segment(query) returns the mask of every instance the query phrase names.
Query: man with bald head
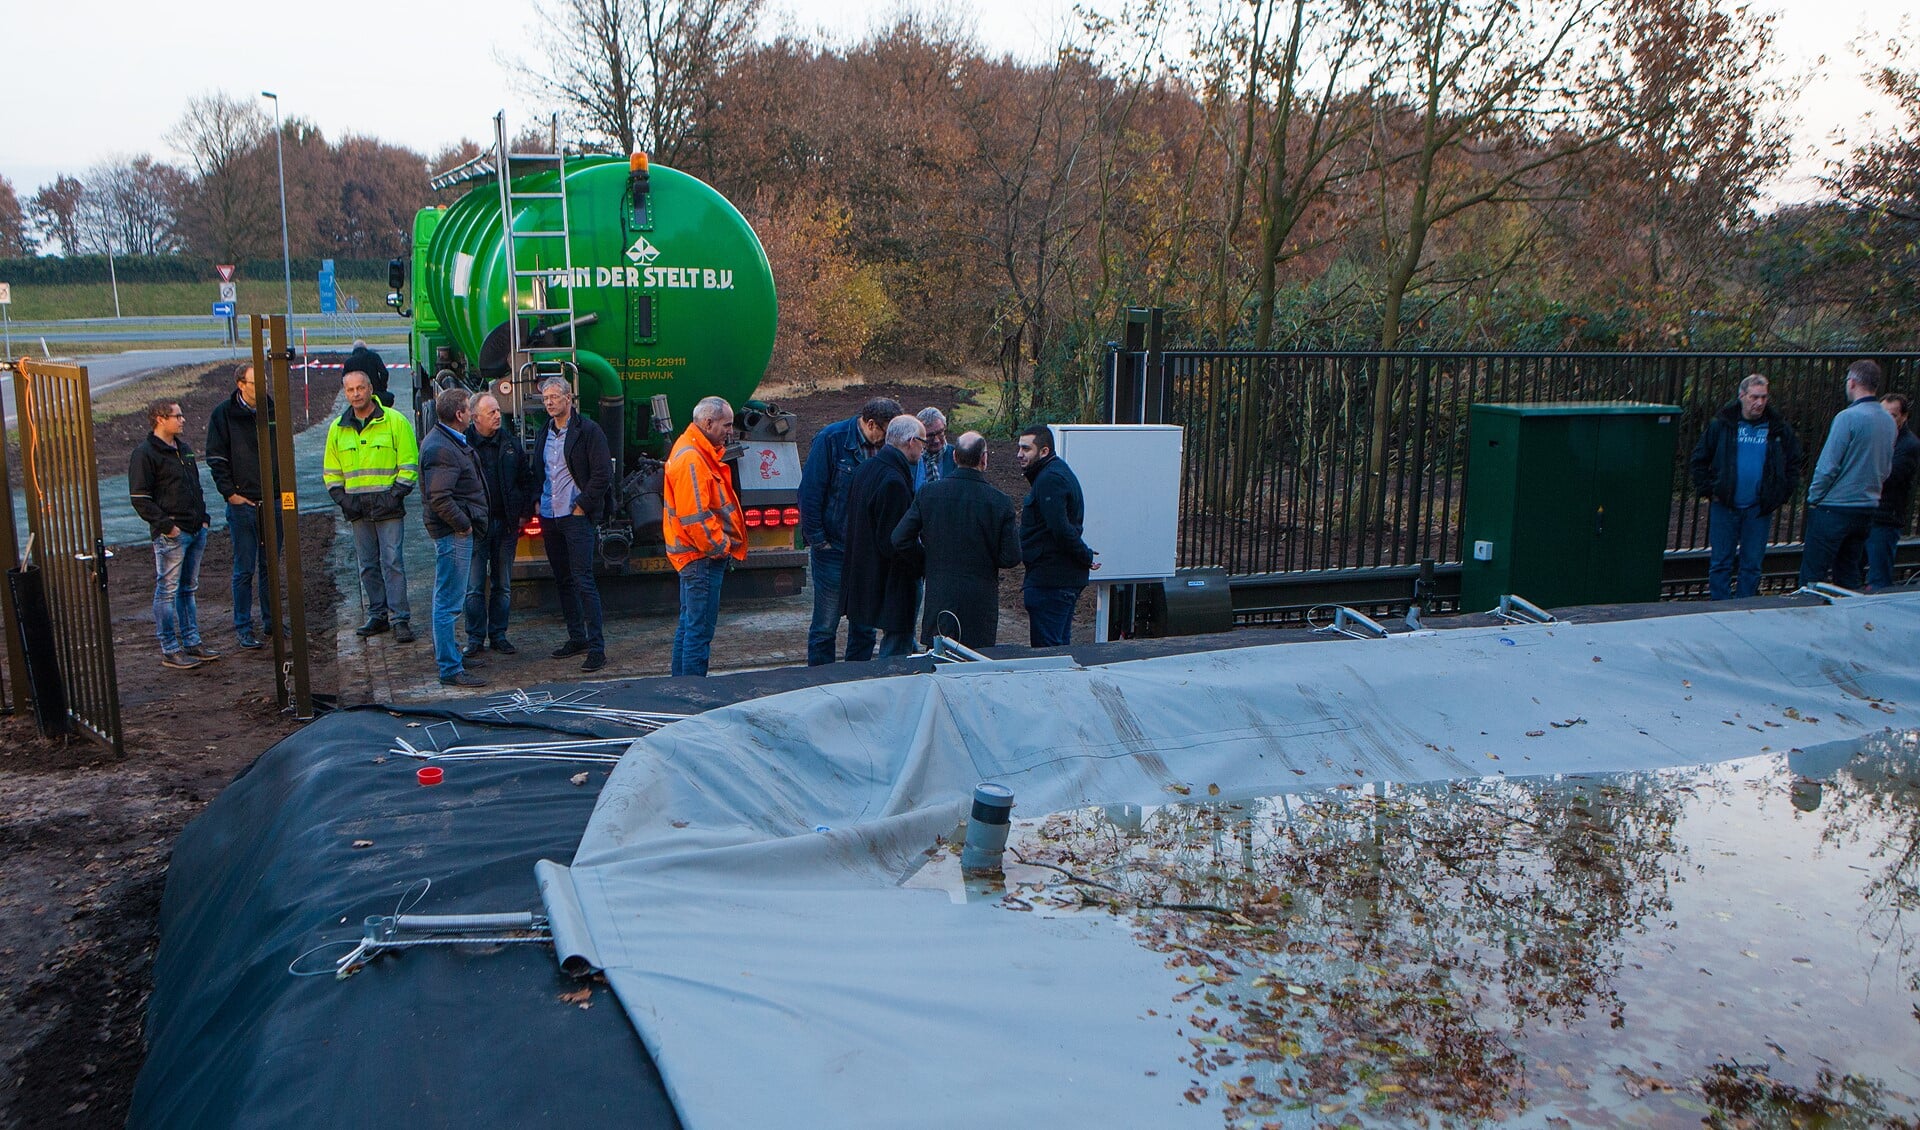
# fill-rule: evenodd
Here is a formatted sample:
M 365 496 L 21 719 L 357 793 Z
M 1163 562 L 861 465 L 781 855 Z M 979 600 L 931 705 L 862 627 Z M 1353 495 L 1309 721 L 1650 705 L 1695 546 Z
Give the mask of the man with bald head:
M 473 400 L 467 437 L 480 462 L 488 491 L 490 511 L 485 536 L 475 537 L 465 595 L 464 611 L 467 640 L 464 655 L 470 659 L 489 647 L 498 654 L 512 655 L 518 650 L 507 637 L 511 595 L 512 565 L 523 525 L 533 513 L 532 478 L 524 447 L 511 429 L 503 426 L 503 413 L 495 396 L 482 394 Z
M 997 644 L 999 573 L 1020 563 L 1020 539 L 1012 500 L 986 480 L 987 442 L 979 432 L 967 432 L 950 445 L 954 469 L 922 488 L 890 538 L 896 553 L 918 546 L 925 558 L 925 600 L 919 638 L 926 644 L 939 633 L 976 649 Z
M 397 642 L 413 642 L 402 546 L 405 509 L 403 500 L 418 481 L 418 448 L 414 430 L 404 414 L 383 405 L 376 397 L 369 374 L 350 367 L 343 377 L 343 391 L 349 407 L 328 426 L 323 462 L 323 480 L 330 496 L 340 508 L 351 528 L 368 618 L 354 633 L 363 639 L 392 630 Z

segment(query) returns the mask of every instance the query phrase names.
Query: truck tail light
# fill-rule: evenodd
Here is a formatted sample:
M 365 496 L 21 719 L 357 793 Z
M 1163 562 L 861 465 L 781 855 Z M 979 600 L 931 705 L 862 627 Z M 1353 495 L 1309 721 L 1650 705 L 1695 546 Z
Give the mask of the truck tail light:
M 542 535 L 542 527 L 538 515 L 528 519 L 521 528 L 521 536 L 528 537 L 537 537 Z
M 759 528 L 763 523 L 763 511 L 757 508 L 749 508 L 744 510 L 744 523 L 746 528 L 750 529 Z
M 799 525 L 801 520 L 799 508 L 795 507 L 786 507 L 782 513 L 782 521 L 784 525 L 791 527 Z

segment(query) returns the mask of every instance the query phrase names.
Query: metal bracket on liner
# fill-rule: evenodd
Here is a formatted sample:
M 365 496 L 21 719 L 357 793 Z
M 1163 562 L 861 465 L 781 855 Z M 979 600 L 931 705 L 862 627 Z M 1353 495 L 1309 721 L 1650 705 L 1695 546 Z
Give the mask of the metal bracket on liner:
M 1555 616 L 1523 597 L 1513 594 L 1503 594 L 1493 614 L 1508 622 L 1548 624 L 1559 622 Z
M 1807 594 L 1818 596 L 1824 599 L 1830 604 L 1836 601 L 1864 595 L 1860 592 L 1827 582 L 1813 582 L 1796 590 L 1794 595 Z
M 1336 632 L 1356 639 L 1383 639 L 1389 636 L 1387 629 L 1372 618 L 1348 606 L 1336 606 L 1333 623 L 1316 630 Z
M 345 980 L 386 952 L 433 945 L 498 945 L 552 941 L 547 919 L 531 912 L 453 915 L 398 914 L 366 917 L 361 943 L 336 962 L 336 979 Z

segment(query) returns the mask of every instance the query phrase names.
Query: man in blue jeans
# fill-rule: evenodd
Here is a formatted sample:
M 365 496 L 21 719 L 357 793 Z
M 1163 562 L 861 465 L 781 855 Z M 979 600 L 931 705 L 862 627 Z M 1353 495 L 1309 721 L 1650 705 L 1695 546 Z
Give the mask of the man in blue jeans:
M 213 410 L 209 422 L 205 461 L 220 496 L 225 500 L 227 524 L 232 545 L 231 592 L 232 620 L 239 645 L 247 650 L 263 647 L 259 635 L 273 631 L 275 594 L 268 590 L 267 562 L 262 551 L 262 466 L 258 451 L 256 409 L 257 389 L 253 365 L 244 365 L 238 373 L 232 395 Z M 257 625 L 252 615 L 257 579 L 260 615 Z
M 465 434 L 480 460 L 490 505 L 486 535 L 475 538 L 465 603 L 465 615 L 468 640 L 464 655 L 475 658 L 487 647 L 504 656 L 518 652 L 507 637 L 511 599 L 512 565 L 522 526 L 533 510 L 528 488 L 531 477 L 524 448 L 510 429 L 504 428 L 500 406 L 494 395 L 480 394 L 471 402 L 472 423 Z
M 1079 597 L 1089 580 L 1089 572 L 1100 567 L 1093 552 L 1083 540 L 1084 498 L 1076 477 L 1068 466 L 1054 454 L 1054 435 L 1049 425 L 1034 425 L 1023 431 L 1017 441 L 1016 458 L 1031 486 L 1020 513 L 1021 557 L 1026 569 L 1022 598 L 1030 620 L 1030 645 L 1034 647 L 1066 646 L 1070 641 L 1072 621 Z
M 1899 538 L 1907 525 L 1916 473 L 1920 471 L 1920 438 L 1909 429 L 1910 397 L 1897 393 L 1883 396 L 1880 401 L 1898 428 L 1890 473 L 1883 484 L 1880 503 L 1872 520 L 1866 548 L 1868 565 L 1867 585 L 1871 591 L 1893 585 L 1893 564 Z
M 198 628 L 196 598 L 200 563 L 210 522 L 205 506 L 195 455 L 181 440 L 186 420 L 177 402 L 159 401 L 148 406 L 151 434 L 130 454 L 128 478 L 132 507 L 149 526 L 153 540 L 156 574 L 153 613 L 164 666 L 185 670 L 218 658 L 220 654 L 204 645 Z
M 846 610 L 841 592 L 846 546 L 846 508 L 854 471 L 883 447 L 888 423 L 902 412 L 899 402 L 889 398 L 870 399 L 856 416 L 827 426 L 814 436 L 804 463 L 799 494 L 802 534 L 810 555 L 810 581 L 815 595 L 808 637 L 807 660 L 809 666 L 835 662 L 838 625 Z M 849 623 L 845 659 L 855 663 L 873 658 L 876 633 Z
M 435 424 L 419 447 L 419 469 L 423 492 L 423 519 L 437 552 L 432 607 L 432 627 L 435 658 L 441 684 L 456 687 L 484 686 L 486 681 L 466 669 L 484 662 L 479 656 L 464 656 L 456 629 L 464 605 L 474 541 L 487 535 L 489 511 L 487 487 L 478 457 L 466 439 L 465 429 L 470 421 L 468 391 L 454 387 L 437 393 L 434 402 Z
M 1835 416 L 1810 482 L 1800 581 L 1802 586 L 1829 580 L 1846 589 L 1860 589 L 1864 581 L 1865 547 L 1873 516 L 1878 509 L 1882 486 L 1890 472 L 1896 437 L 1895 423 L 1877 398 L 1882 373 L 1876 362 L 1861 359 L 1848 368 L 1845 384 L 1848 406 Z
M 669 558 L 679 575 L 680 611 L 673 644 L 671 675 L 705 677 L 709 672 L 711 643 L 716 626 L 722 585 L 730 563 L 746 559 L 747 541 L 743 514 L 731 470 L 723 458 L 733 431 L 734 413 L 724 398 L 706 397 L 695 406 L 690 425 L 673 446 L 664 472 L 662 529 Z
M 1772 515 L 1791 495 L 1798 483 L 1802 457 L 1800 443 L 1787 421 L 1770 407 L 1769 383 L 1765 377 L 1754 373 L 1738 383 L 1735 398 L 1710 419 L 1690 457 L 1690 472 L 1697 495 L 1709 499 L 1709 595 L 1711 600 L 1752 597 L 1759 592 Z M 1738 588 L 1733 585 L 1737 560 Z

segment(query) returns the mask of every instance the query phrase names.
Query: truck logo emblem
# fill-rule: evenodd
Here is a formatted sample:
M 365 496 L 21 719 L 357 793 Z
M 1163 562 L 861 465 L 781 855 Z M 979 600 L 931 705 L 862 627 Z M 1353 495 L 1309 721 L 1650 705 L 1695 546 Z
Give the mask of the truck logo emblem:
M 662 253 L 641 235 L 627 250 L 625 254 L 634 263 L 642 265 L 651 265 Z
M 776 452 L 771 449 L 763 449 L 759 452 L 760 458 L 760 475 L 763 480 L 773 479 L 778 473 Z

